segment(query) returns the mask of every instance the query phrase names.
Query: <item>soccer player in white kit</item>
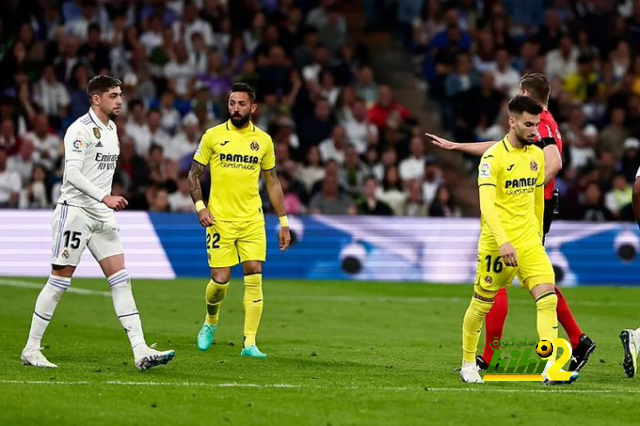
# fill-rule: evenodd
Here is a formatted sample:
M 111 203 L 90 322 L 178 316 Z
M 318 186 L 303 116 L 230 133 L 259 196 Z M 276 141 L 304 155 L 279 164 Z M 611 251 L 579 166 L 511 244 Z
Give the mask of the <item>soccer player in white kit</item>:
M 622 330 L 619 336 L 621 340 L 624 352 L 624 356 L 622 365 L 625 373 L 630 378 L 635 376 L 638 368 L 637 364 L 638 356 L 640 353 L 640 328 L 634 329 L 626 329 Z M 639 227 L 640 227 L 640 167 L 636 174 L 636 178 L 633 187 L 632 205 L 634 213 L 634 215 Z
M 131 279 L 125 268 L 123 249 L 114 212 L 124 209 L 128 203 L 124 197 L 110 195 L 113 178 L 120 150 L 115 121 L 121 111 L 122 97 L 120 80 L 106 75 L 95 76 L 88 84 L 87 89 L 91 104 L 90 110 L 68 128 L 64 138 L 65 158 L 65 168 L 61 193 L 52 219 L 53 241 L 51 275 L 37 298 L 27 344 L 20 355 L 23 364 L 38 367 L 57 368 L 41 353 L 41 339 L 63 294 L 70 286 L 72 276 L 84 250 L 88 247 L 94 257 L 98 262 L 109 284 L 116 314 L 127 334 L 133 350 L 135 366 L 141 371 L 170 362 L 176 354 L 173 350 L 160 352 L 149 347 L 145 341 L 140 318 L 131 289 Z

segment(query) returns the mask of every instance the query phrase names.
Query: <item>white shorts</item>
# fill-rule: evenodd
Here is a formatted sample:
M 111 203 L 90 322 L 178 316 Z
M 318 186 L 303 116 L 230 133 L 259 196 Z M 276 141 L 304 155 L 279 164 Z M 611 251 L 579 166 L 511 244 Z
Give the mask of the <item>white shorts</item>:
M 69 266 L 77 266 L 87 245 L 95 260 L 100 261 L 108 257 L 124 253 L 119 234 L 119 229 L 115 219 L 105 222 L 91 218 L 82 208 L 59 203 L 55 210 L 52 221 L 53 238 L 52 259 L 52 265 Z

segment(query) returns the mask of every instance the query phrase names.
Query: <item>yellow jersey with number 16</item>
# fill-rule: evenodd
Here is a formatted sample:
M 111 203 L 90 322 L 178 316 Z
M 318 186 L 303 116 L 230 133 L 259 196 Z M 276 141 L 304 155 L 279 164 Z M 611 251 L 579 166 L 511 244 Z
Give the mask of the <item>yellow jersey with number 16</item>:
M 496 187 L 495 206 L 500 222 L 509 241 L 515 248 L 524 247 L 541 244 L 540 223 L 535 211 L 536 189 L 544 185 L 545 178 L 544 165 L 544 155 L 541 149 L 532 145 L 517 149 L 510 144 L 507 135 L 501 141 L 495 144 L 485 152 L 481 160 L 478 171 L 478 186 L 491 185 Z M 481 233 L 479 243 L 479 250 L 499 250 L 495 237 L 482 217 L 481 219 Z
M 262 203 L 259 193 L 259 182 L 261 171 L 273 169 L 275 165 L 275 155 L 273 143 L 270 136 L 250 122 L 248 126 L 242 129 L 235 128 L 230 120 L 206 131 L 201 140 L 194 157 L 195 161 L 210 168 L 211 186 L 208 208 L 216 220 L 227 221 L 248 221 L 263 220 Z

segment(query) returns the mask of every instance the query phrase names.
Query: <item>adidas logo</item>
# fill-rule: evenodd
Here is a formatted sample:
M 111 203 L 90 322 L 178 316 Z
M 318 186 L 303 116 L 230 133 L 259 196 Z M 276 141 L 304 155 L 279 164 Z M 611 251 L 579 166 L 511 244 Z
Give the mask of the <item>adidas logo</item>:
M 101 141 L 97 141 L 99 142 L 96 144 L 96 147 L 103 147 L 103 143 L 102 145 Z

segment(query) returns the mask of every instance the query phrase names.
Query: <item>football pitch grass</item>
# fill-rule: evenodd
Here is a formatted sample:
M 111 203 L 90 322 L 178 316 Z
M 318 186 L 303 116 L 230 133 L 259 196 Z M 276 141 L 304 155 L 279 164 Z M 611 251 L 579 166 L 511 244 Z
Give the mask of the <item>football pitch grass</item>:
M 134 281 L 134 291 L 148 343 L 158 342 L 158 349 L 175 348 L 177 355 L 171 364 L 142 373 L 135 370 L 128 341 L 114 315 L 107 284 L 102 280 L 74 279 L 72 291 L 64 295 L 43 342 L 46 356 L 60 367 L 54 370 L 23 367 L 19 359 L 28 331 L 35 300 L 44 279 L 0 278 L 0 425 L 92 425 L 237 424 L 241 425 L 446 424 L 477 424 L 503 422 L 510 424 L 638 424 L 640 377 L 628 380 L 620 367 L 622 352 L 618 336 L 621 329 L 640 327 L 640 289 L 604 287 L 568 289 L 564 292 L 584 331 L 599 345 L 577 383 L 567 387 L 546 387 L 534 382 L 487 383 L 473 386 L 461 383 L 454 369 L 460 366 L 462 317 L 470 299 L 471 286 L 266 280 L 265 287 L 265 310 L 257 343 L 270 357 L 265 360 L 241 358 L 242 330 L 242 282 L 234 279 L 223 307 L 215 345 L 207 352 L 199 352 L 194 343 L 203 319 L 203 297 L 206 280 Z M 523 290 L 510 289 L 510 309 L 504 339 L 536 339 L 534 303 Z

